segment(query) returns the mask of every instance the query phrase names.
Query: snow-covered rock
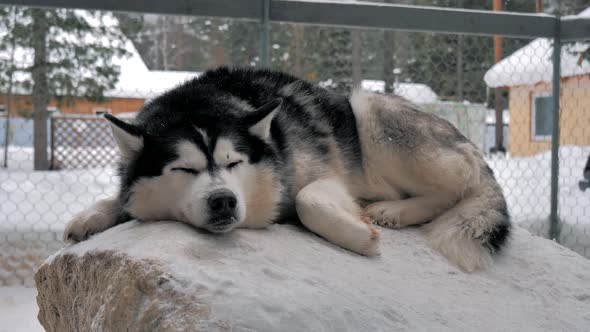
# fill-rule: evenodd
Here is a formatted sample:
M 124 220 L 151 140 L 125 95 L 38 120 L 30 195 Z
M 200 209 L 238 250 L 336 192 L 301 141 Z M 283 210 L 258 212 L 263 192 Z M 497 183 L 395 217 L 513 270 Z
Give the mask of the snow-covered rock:
M 468 274 L 460 271 L 427 246 L 420 228 L 382 231 L 382 256 L 371 258 L 358 256 L 337 247 L 306 231 L 290 225 L 274 225 L 265 230 L 240 230 L 221 236 L 205 233 L 179 223 L 168 222 L 146 223 L 129 222 L 101 233 L 84 242 L 64 248 L 46 261 L 36 275 L 40 321 L 47 331 L 193 330 L 328 331 L 385 331 L 410 330 L 455 331 L 459 330 L 484 331 L 584 331 L 590 326 L 590 261 L 567 249 L 517 228 L 506 251 L 489 271 Z

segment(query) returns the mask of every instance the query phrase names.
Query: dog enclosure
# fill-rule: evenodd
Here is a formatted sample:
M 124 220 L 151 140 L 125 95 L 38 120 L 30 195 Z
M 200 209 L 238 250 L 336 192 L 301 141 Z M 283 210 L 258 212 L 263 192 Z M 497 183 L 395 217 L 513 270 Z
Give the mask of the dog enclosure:
M 50 170 L 81 169 L 91 169 L 111 167 L 115 166 L 118 159 L 118 150 L 114 140 L 110 133 L 110 129 L 108 125 L 102 117 L 90 116 L 55 116 L 50 119 L 51 128 L 50 153 Z
M 550 238 L 590 259 L 590 191 L 584 191 L 590 184 L 590 172 L 587 163 L 590 153 L 590 7 L 578 1 L 544 2 L 555 8 L 544 8 L 547 13 L 537 14 L 532 1 L 508 1 L 502 13 L 488 10 L 418 6 L 422 4 L 436 5 L 438 1 L 399 1 L 395 2 L 274 0 L 110 1 L 92 2 L 76 0 L 1 0 L 0 35 L 7 41 L 0 54 L 0 145 L 0 285 L 31 284 L 34 271 L 46 257 L 63 245 L 61 237 L 66 221 L 96 200 L 115 194 L 117 151 L 102 114 L 107 112 L 127 119 L 150 98 L 208 69 L 220 65 L 261 66 L 282 70 L 339 93 L 349 93 L 353 87 L 399 94 L 428 111 L 447 119 L 480 148 L 504 190 L 513 222 L 536 234 Z M 120 69 L 96 101 L 89 102 L 84 94 L 52 95 L 45 115 L 32 111 L 38 91 L 31 87 L 34 44 L 13 34 L 16 15 L 30 15 L 25 10 L 40 7 L 33 15 L 64 16 L 74 13 L 96 27 L 104 23 L 124 51 L 101 61 Z M 53 38 L 63 32 L 63 40 L 81 35 L 75 28 L 51 28 Z M 81 49 L 62 49 L 58 41 L 50 44 L 50 51 L 74 57 Z M 58 81 L 60 76 L 54 73 L 49 77 Z M 86 61 L 89 66 L 98 60 Z

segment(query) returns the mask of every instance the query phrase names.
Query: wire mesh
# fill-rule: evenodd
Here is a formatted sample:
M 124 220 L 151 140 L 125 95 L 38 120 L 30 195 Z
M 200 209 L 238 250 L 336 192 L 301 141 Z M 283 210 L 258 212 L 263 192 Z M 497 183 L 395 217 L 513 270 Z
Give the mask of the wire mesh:
M 114 140 L 110 134 L 109 127 L 104 119 L 93 116 L 55 116 L 51 118 L 51 136 L 50 169 L 55 170 L 78 169 L 88 169 L 112 167 L 116 165 L 119 153 Z
M 422 110 L 441 116 L 453 124 L 481 150 L 503 188 L 514 223 L 546 238 L 549 232 L 551 157 L 551 111 L 550 107 L 552 42 L 547 39 L 502 39 L 502 60 L 496 64 L 494 60 L 494 38 L 488 37 L 433 33 L 351 29 L 271 23 L 270 66 L 340 93 L 348 94 L 354 86 L 368 90 L 398 94 L 420 106 Z M 116 150 L 105 121 L 99 114 L 110 113 L 128 119 L 150 98 L 207 69 L 222 65 L 261 66 L 259 31 L 258 23 L 228 19 L 152 15 L 108 14 L 126 36 L 128 56 L 117 59 L 121 72 L 115 86 L 105 91 L 105 100 L 91 101 L 75 95 L 65 100 L 51 98 L 49 105 L 47 148 L 51 169 L 35 170 L 33 102 L 30 89 L 25 85 L 11 97 L 9 117 L 6 84 L 0 94 L 0 160 L 4 167 L 0 169 L 0 285 L 31 284 L 34 271 L 45 258 L 63 245 L 61 234 L 70 217 L 99 199 L 113 195 L 118 187 L 115 172 Z M 561 119 L 559 191 L 560 243 L 590 258 L 590 216 L 589 191 L 583 191 L 590 183 L 590 170 L 583 174 L 590 152 L 590 113 L 586 111 L 590 94 L 590 64 L 584 54 L 590 42 L 581 41 L 564 46 L 562 60 L 561 103 Z M 507 153 L 496 153 L 496 127 L 503 133 L 502 146 Z M 30 51 L 19 54 L 13 61 L 31 56 Z
M 590 65 L 588 61 L 588 52 L 590 45 L 590 40 L 581 40 L 563 44 L 561 67 L 562 75 L 560 86 L 560 125 L 558 217 L 559 217 L 558 242 L 585 257 L 590 257 L 590 193 L 587 189 L 590 182 L 590 115 L 588 108 L 590 97 Z

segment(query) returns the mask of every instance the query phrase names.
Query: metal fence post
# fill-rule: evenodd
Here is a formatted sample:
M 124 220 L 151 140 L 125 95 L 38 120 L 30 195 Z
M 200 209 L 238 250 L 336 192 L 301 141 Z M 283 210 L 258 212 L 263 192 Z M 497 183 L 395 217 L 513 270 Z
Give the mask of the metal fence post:
M 260 38 L 261 66 L 270 67 L 270 4 L 271 0 L 261 0 L 262 8 L 260 22 Z
M 560 228 L 558 212 L 559 168 L 560 111 L 560 87 L 561 73 L 560 69 L 561 57 L 561 22 L 559 16 L 556 21 L 555 35 L 553 39 L 553 55 L 552 59 L 553 63 L 552 91 L 553 113 L 551 155 L 551 190 L 550 221 L 549 238 L 558 241 Z
M 50 140 L 51 138 L 50 147 L 50 163 L 49 168 L 50 170 L 54 170 L 55 162 L 55 157 L 54 159 L 56 149 L 55 142 L 55 133 L 56 131 L 55 124 L 56 126 L 55 119 L 52 115 L 50 118 Z

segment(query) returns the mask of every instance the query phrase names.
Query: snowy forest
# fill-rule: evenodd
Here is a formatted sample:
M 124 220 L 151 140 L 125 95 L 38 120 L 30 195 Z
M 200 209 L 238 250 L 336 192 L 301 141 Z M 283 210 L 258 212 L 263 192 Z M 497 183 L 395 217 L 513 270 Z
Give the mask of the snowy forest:
M 327 86 L 341 92 L 350 91 L 351 86 L 362 79 L 385 80 L 387 92 L 391 92 L 395 81 L 428 84 L 443 100 L 466 101 L 482 103 L 493 102 L 493 95 L 488 94 L 482 76 L 493 64 L 493 37 L 395 31 L 342 29 L 338 28 L 274 23 L 271 27 L 271 66 L 317 83 L 322 82 Z M 133 41 L 150 69 L 198 71 L 224 64 L 247 66 L 255 66 L 260 63 L 259 50 L 259 25 L 255 22 L 213 18 L 118 14 L 123 30 Z M 389 3 L 492 10 L 492 1 L 462 0 L 406 0 L 394 1 L 384 0 Z M 551 13 L 574 14 L 585 8 L 585 0 L 571 0 L 558 6 L 556 1 L 545 1 L 543 11 Z M 525 0 L 504 0 L 503 11 L 535 13 L 535 1 Z M 527 39 L 512 39 L 504 38 L 503 54 L 507 55 L 531 41 Z
M 112 57 L 125 55 L 124 39 L 131 39 L 148 67 L 153 70 L 201 72 L 209 68 L 222 65 L 256 66 L 261 65 L 258 22 L 215 18 L 116 13 L 119 24 L 113 24 L 109 13 L 79 14 L 72 10 L 44 10 L 19 7 L 2 7 L 0 11 L 0 54 L 0 87 L 8 96 L 12 90 L 24 89 L 39 97 L 36 109 L 45 109 L 44 105 L 50 97 L 83 96 L 93 100 L 102 100 L 104 92 L 116 85 L 119 69 L 112 61 Z M 493 64 L 493 37 L 361 29 L 348 29 L 318 26 L 273 23 L 271 27 L 270 66 L 344 93 L 364 79 L 385 81 L 386 92 L 392 92 L 395 82 L 425 83 L 443 100 L 491 103 L 493 91 L 488 92 L 482 79 L 483 75 Z M 543 12 L 565 15 L 578 13 L 587 5 L 585 0 L 556 1 L 504 0 L 502 6 L 504 11 L 535 13 L 537 1 L 543 3 Z M 388 3 L 487 10 L 492 10 L 492 1 L 462 0 L 383 0 Z M 503 54 L 508 55 L 529 42 L 529 39 L 503 38 Z M 32 59 L 21 59 L 23 49 L 33 49 Z M 72 38 L 59 38 L 65 34 Z M 29 73 L 23 76 L 15 72 Z

